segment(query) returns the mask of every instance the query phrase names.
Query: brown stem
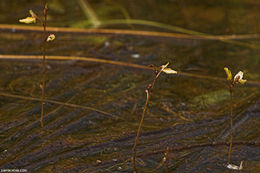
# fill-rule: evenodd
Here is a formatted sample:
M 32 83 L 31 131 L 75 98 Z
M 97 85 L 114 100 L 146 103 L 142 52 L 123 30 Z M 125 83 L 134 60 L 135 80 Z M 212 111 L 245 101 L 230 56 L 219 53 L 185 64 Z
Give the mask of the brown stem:
M 133 166 L 134 172 L 138 173 L 137 172 L 136 165 L 135 161 L 136 159 L 136 147 L 138 142 L 139 134 L 140 136 L 141 127 L 143 123 L 144 118 L 146 110 L 148 106 L 149 98 L 150 100 L 150 95 L 148 90 L 146 90 L 147 98 L 146 97 L 145 107 L 144 107 L 140 123 L 139 124 L 138 130 L 137 133 L 135 140 L 135 142 L 133 148 Z
M 46 32 L 47 18 L 47 13 L 48 7 L 46 2 L 45 0 L 45 4 L 43 12 L 44 17 L 43 26 L 43 51 L 42 68 L 42 83 L 41 87 L 42 91 L 41 102 L 41 118 L 40 123 L 41 121 L 41 127 L 45 126 L 44 125 L 43 121 L 44 113 L 45 113 L 44 110 L 44 106 L 45 102 L 44 104 L 45 94 L 46 72 L 46 40 L 47 36 Z
M 165 156 L 166 160 L 165 163 L 165 167 L 166 173 L 170 173 L 169 167 L 169 163 L 168 165 L 170 159 L 169 154 L 169 148 L 168 146 L 165 152 Z
M 151 96 L 154 86 L 156 82 L 156 81 L 163 70 L 165 68 L 161 68 L 159 72 L 155 73 L 155 74 L 152 84 L 150 84 L 148 85 L 148 89 L 145 90 L 145 91 L 147 95 L 146 101 L 145 104 L 142 115 L 137 132 L 136 139 L 135 137 L 135 141 L 132 151 L 133 149 L 133 168 L 134 172 L 138 173 L 136 166 L 136 149 L 138 141 L 139 136 L 141 131 L 141 129 L 143 122 L 144 118 L 148 105 L 149 100 Z M 153 70 L 156 72 L 156 69 Z
M 233 102 L 232 93 L 233 83 L 230 84 L 230 90 L 229 88 L 230 94 L 230 142 L 228 156 L 228 163 L 230 163 L 231 159 L 232 144 L 233 136 L 232 128 L 234 127 L 232 127 L 233 121 L 232 123 L 233 119 L 232 121 L 233 106 Z

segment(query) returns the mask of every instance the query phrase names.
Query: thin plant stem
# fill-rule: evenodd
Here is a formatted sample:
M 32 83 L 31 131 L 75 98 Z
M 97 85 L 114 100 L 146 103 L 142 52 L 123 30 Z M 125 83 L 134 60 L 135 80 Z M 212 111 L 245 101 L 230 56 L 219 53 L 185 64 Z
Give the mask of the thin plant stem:
M 165 167 L 166 173 L 170 173 L 169 167 L 169 163 L 168 165 L 170 157 L 169 156 L 169 148 L 168 146 L 165 152 L 165 160 L 166 158 L 165 163 Z
M 136 163 L 135 159 L 136 161 L 136 148 L 138 141 L 139 136 L 141 131 L 141 127 L 143 123 L 144 118 L 148 104 L 150 97 L 149 91 L 146 90 L 147 98 L 146 97 L 145 107 L 144 107 L 140 123 L 139 124 L 138 130 L 137 133 L 135 140 L 134 146 L 133 149 L 133 166 L 134 172 L 138 173 L 137 172 Z
M 43 119 L 45 113 L 44 110 L 44 105 L 45 93 L 46 77 L 46 40 L 47 36 L 46 31 L 47 19 L 47 15 L 48 7 L 46 1 L 44 1 L 45 3 L 43 13 L 44 17 L 43 26 L 43 39 L 44 37 L 43 44 L 43 50 L 42 67 L 42 83 L 41 87 L 42 91 L 41 102 L 41 118 L 40 123 L 41 121 L 41 127 L 43 127 L 44 126 Z
M 134 172 L 138 173 L 136 166 L 136 149 L 138 141 L 139 136 L 141 131 L 142 123 L 143 125 L 144 118 L 148 105 L 153 89 L 156 82 L 159 76 L 163 70 L 165 68 L 161 68 L 159 72 L 155 73 L 155 76 L 153 80 L 152 84 L 149 84 L 147 89 L 145 90 L 146 94 L 147 95 L 145 104 L 142 114 L 141 121 L 140 121 L 136 136 L 134 145 L 132 151 L 133 149 L 133 168 Z M 154 69 L 155 72 L 158 70 Z
M 233 122 L 232 118 L 233 110 L 233 102 L 232 93 L 233 83 L 230 84 L 230 90 L 229 88 L 230 94 L 230 142 L 228 156 L 228 163 L 230 163 L 231 159 L 232 143 L 233 137 L 233 133 L 232 128 L 233 128 L 232 126 Z

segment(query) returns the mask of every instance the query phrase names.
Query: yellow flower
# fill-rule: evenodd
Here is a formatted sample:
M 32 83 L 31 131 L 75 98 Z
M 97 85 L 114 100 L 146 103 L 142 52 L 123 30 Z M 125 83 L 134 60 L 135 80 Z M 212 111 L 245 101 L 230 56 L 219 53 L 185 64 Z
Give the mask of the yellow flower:
M 232 74 L 230 70 L 226 67 L 224 69 L 226 73 L 227 77 L 227 80 L 231 80 L 232 78 Z
M 55 39 L 55 35 L 53 34 L 51 34 L 47 37 L 46 42 L 50 42 L 54 40 Z
M 32 17 L 27 17 L 23 19 L 20 19 L 19 22 L 28 24 L 32 23 L 36 23 L 37 16 L 31 9 L 29 12 L 31 16 Z
M 28 24 L 32 23 L 36 23 L 36 18 L 30 17 L 26 17 L 28 18 L 20 19 L 19 22 Z
M 243 77 L 243 73 L 244 72 L 240 71 L 234 76 L 234 82 L 236 83 L 240 82 L 238 83 L 244 84 L 247 80 L 242 79 Z
M 169 61 L 167 64 L 161 66 L 161 69 L 164 73 L 169 74 L 177 74 L 177 71 L 174 70 L 170 68 L 167 68 L 168 64 L 169 66 Z
M 37 15 L 31 10 L 29 10 L 29 12 L 31 16 L 32 17 L 36 19 L 37 17 Z

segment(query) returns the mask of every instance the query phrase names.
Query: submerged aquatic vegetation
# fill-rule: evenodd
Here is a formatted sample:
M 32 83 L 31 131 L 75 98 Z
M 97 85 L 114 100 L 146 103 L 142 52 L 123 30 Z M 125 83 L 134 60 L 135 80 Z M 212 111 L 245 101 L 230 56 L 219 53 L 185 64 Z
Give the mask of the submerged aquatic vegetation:
M 226 73 L 227 77 L 227 80 L 230 81 L 229 89 L 230 95 L 230 143 L 228 155 L 228 163 L 230 164 L 231 159 L 232 143 L 233 139 L 232 141 L 233 135 L 232 128 L 233 128 L 232 126 L 233 122 L 232 118 L 233 110 L 233 98 L 232 93 L 233 95 L 233 90 L 232 90 L 235 84 L 239 83 L 243 84 L 247 81 L 243 79 L 243 73 L 244 72 L 240 71 L 233 77 L 235 78 L 232 78 L 232 74 L 230 70 L 226 67 L 224 69 Z
M 138 141 L 139 135 L 140 135 L 141 129 L 143 122 L 144 118 L 148 105 L 153 89 L 156 82 L 161 73 L 163 72 L 167 74 L 177 74 L 177 71 L 173 70 L 170 68 L 168 68 L 169 62 L 167 64 L 163 65 L 158 69 L 159 68 L 154 67 L 154 78 L 152 84 L 149 84 L 146 90 L 145 89 L 146 95 L 146 100 L 142 115 L 137 132 L 136 139 L 135 137 L 135 142 L 133 148 L 133 168 L 134 172 L 137 172 L 136 163 L 135 164 L 136 158 L 136 149 Z M 152 67 L 154 66 L 152 65 L 151 65 Z
M 46 31 L 47 23 L 47 16 L 48 6 L 46 1 L 44 1 L 43 18 L 44 18 L 43 20 L 40 18 L 31 10 L 29 12 L 31 16 L 32 17 L 27 17 L 23 19 L 20 19 L 19 22 L 28 24 L 32 23 L 36 23 L 37 20 L 41 22 L 43 27 L 43 49 L 42 68 L 42 84 L 40 85 L 41 91 L 42 89 L 41 104 L 41 117 L 40 121 L 41 123 L 41 127 L 45 126 L 44 125 L 43 121 L 44 113 L 44 106 L 45 94 L 46 76 L 46 43 L 49 42 L 53 41 L 55 39 L 55 35 L 53 34 L 49 34 L 48 36 Z

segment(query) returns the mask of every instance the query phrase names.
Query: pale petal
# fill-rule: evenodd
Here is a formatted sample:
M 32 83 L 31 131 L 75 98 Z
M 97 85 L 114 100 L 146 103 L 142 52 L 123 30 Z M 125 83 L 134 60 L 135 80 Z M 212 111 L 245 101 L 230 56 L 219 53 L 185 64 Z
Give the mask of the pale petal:
M 232 74 L 230 70 L 226 67 L 224 69 L 226 73 L 227 77 L 227 80 L 231 80 L 232 78 Z
M 234 82 L 238 77 L 238 80 L 243 78 L 243 73 L 244 72 L 240 71 L 234 76 Z
M 177 74 L 177 71 L 174 70 L 170 68 L 164 68 L 162 71 L 167 74 Z
M 240 82 L 239 83 L 243 84 L 247 81 L 243 79 L 243 73 L 244 72 L 240 71 L 235 75 L 234 80 L 235 84 L 236 83 Z
M 227 167 L 228 169 L 237 170 L 242 170 L 243 168 L 243 161 L 241 161 L 240 166 L 235 165 L 231 164 L 228 164 Z
M 55 39 L 55 35 L 54 34 L 50 34 L 46 40 L 48 42 L 50 42 L 54 40 Z
M 28 17 L 24 19 L 20 19 L 19 22 L 28 24 L 32 23 L 36 23 L 36 19 L 32 17 Z

